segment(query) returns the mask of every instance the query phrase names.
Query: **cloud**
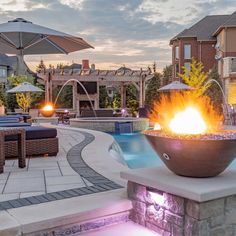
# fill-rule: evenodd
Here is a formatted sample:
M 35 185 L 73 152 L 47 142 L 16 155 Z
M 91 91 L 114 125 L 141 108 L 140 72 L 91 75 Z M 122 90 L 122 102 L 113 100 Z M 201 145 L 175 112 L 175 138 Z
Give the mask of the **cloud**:
M 80 10 L 84 9 L 83 8 L 83 6 L 84 0 L 60 0 L 58 1 L 62 4 L 70 7 L 73 8 Z
M 73 61 L 79 63 L 83 58 L 89 59 L 91 63 L 95 63 L 99 67 L 111 67 L 126 64 L 134 68 L 141 67 L 146 67 L 156 61 L 160 69 L 171 62 L 171 50 L 168 40 L 184 29 L 192 25 L 206 15 L 213 14 L 231 14 L 236 8 L 236 0 L 210 0 L 206 1 L 202 0 L 134 0 L 130 1 L 124 0 L 15 0 L 9 1 L 5 0 L 1 0 L 0 11 L 0 23 L 19 17 L 24 18 L 37 24 L 82 37 L 96 48 L 77 52 L 69 55 L 49 55 L 27 56 L 26 60 L 32 67 L 43 58 L 47 64 L 51 62 L 55 63 L 57 62 L 70 63 Z
M 45 8 L 46 6 L 39 2 L 33 2 L 29 0 L 10 0 L 12 1 L 5 0 L 1 0 L 1 4 L 0 7 L 1 11 L 13 11 L 11 12 L 25 11 L 37 9 Z

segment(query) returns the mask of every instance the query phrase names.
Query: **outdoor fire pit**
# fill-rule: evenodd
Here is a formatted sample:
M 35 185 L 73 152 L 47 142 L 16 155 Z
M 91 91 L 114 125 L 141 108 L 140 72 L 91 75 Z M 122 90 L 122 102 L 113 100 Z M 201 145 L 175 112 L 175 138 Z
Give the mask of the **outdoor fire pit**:
M 50 104 L 46 104 L 45 106 L 40 109 L 40 114 L 41 112 L 42 116 L 47 117 L 52 117 L 54 115 L 55 111 L 54 107 L 52 107 L 54 106 Z
M 230 131 L 222 130 L 222 115 L 214 107 L 209 97 L 203 96 L 197 98 L 190 93 L 174 93 L 167 96 L 163 95 L 158 103 L 155 104 L 153 113 L 151 114 L 150 118 L 156 122 L 156 126 L 158 130 L 146 131 L 144 133 L 150 143 L 161 159 L 169 169 L 178 175 L 192 177 L 212 177 L 217 175 L 224 171 L 233 160 L 236 155 L 236 131 Z
M 152 131 L 145 131 L 144 133 L 150 143 L 161 159 L 169 169 L 173 172 L 178 175 L 192 177 L 212 177 L 217 175 L 224 171 L 233 160 L 236 155 L 236 132 L 230 131 L 224 131 L 213 134 L 209 134 L 193 136 L 190 135 L 182 137 L 168 135 L 161 131 L 156 130 Z

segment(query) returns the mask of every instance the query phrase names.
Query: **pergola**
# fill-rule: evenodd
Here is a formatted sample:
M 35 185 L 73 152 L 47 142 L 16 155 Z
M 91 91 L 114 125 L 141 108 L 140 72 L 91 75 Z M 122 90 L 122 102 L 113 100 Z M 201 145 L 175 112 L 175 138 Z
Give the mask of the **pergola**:
M 136 87 L 139 94 L 139 106 L 143 107 L 145 99 L 145 85 L 146 81 L 153 77 L 153 76 L 150 70 L 124 70 L 99 70 L 67 69 L 47 69 L 49 70 L 44 70 L 38 73 L 39 81 L 40 83 L 45 85 L 45 101 L 52 101 L 52 92 L 55 87 L 59 86 L 63 86 L 67 81 L 71 79 L 76 80 L 82 82 L 96 82 L 97 90 L 97 94 L 89 94 L 92 101 L 94 101 L 94 105 L 95 109 L 99 109 L 99 86 L 113 87 L 120 90 L 121 98 L 121 106 L 126 108 L 126 85 L 132 84 Z M 73 81 L 68 83 L 68 85 L 72 85 L 73 91 L 73 110 L 79 111 L 79 101 L 85 100 L 83 101 L 89 100 L 85 94 L 77 94 L 77 82 Z

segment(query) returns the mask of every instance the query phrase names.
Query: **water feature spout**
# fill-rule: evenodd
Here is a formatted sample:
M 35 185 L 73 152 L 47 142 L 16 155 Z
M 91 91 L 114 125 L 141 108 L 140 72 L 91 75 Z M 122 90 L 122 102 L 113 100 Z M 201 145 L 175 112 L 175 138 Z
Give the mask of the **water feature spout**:
M 55 106 L 59 97 L 60 94 L 66 85 L 71 82 L 75 82 L 81 86 L 88 98 L 92 109 L 95 117 L 97 118 L 97 117 L 93 104 L 89 95 L 86 89 L 83 84 L 79 81 L 75 79 L 70 79 L 64 83 L 62 87 L 59 91 L 55 100 L 54 105 Z
M 225 105 L 227 104 L 227 101 L 226 96 L 224 92 L 222 87 L 218 81 L 214 79 L 211 79 L 207 81 L 204 85 L 204 87 L 205 87 L 209 84 L 213 82 L 217 84 L 220 89 L 223 96 Z M 228 109 L 226 109 L 228 116 L 230 120 L 231 126 L 233 123 L 233 122 L 229 112 Z

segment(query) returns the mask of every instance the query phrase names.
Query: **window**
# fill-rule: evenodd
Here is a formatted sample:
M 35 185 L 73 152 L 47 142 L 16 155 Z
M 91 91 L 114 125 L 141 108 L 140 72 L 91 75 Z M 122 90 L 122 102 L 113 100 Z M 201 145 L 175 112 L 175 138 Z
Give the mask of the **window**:
M 184 59 L 191 59 L 191 45 L 190 44 L 186 44 L 185 46 L 184 44 Z
M 188 63 L 184 63 L 184 66 L 189 72 L 191 68 L 190 66 L 190 62 L 186 62 Z
M 176 46 L 175 49 L 175 59 L 179 59 L 179 46 Z
M 179 64 L 175 64 L 175 77 L 178 77 L 179 69 Z
M 0 68 L 0 77 L 3 78 L 7 77 L 7 72 L 5 68 Z

